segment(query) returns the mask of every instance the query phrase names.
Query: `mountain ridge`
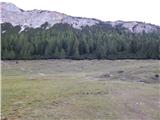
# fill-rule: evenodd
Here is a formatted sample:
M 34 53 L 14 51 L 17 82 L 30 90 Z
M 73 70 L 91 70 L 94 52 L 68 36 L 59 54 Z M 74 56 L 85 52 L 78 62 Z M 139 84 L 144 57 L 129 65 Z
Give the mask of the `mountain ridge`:
M 1 23 L 5 23 L 6 22 L 10 23 L 14 26 L 20 25 L 21 27 L 21 31 L 28 27 L 35 28 L 42 27 L 40 26 L 47 22 L 48 24 L 48 28 L 52 27 L 56 24 L 62 23 L 63 24 L 67 23 L 68 24 L 72 26 L 73 28 L 78 29 L 82 29 L 82 27 L 89 26 L 91 26 L 102 23 L 106 24 L 110 24 L 113 27 L 121 26 L 131 32 L 136 33 L 140 33 L 144 32 L 148 33 L 150 32 L 159 31 L 160 30 L 160 26 L 148 23 L 141 22 L 135 21 L 124 21 L 120 20 L 114 21 L 104 21 L 92 18 L 80 17 L 74 17 L 63 13 L 55 12 L 57 11 L 40 10 L 36 9 L 32 10 L 24 10 L 18 7 L 12 3 L 1 2 L 0 4 L 1 6 L 1 19 L 0 17 Z

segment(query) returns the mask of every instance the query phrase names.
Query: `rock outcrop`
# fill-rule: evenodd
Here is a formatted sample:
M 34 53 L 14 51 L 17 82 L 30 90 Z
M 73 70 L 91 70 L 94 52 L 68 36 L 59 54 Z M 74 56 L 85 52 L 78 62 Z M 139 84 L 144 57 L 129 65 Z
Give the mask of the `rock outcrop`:
M 80 29 L 85 26 L 90 26 L 98 24 L 101 22 L 105 23 L 110 24 L 114 27 L 121 27 L 125 28 L 131 32 L 137 33 L 146 32 L 146 33 L 155 31 L 160 30 L 160 27 L 155 25 L 140 22 L 132 21 L 128 22 L 122 21 L 109 22 L 105 22 L 98 20 L 89 18 L 75 17 L 70 16 L 65 14 L 53 11 L 41 10 L 30 10 L 26 11 L 19 8 L 13 4 L 11 3 L 2 2 L 0 3 L 1 11 L 1 15 L 0 19 L 1 23 L 6 23 L 4 22 L 10 23 L 14 26 L 20 25 L 21 27 L 21 31 L 23 31 L 26 27 L 30 27 L 35 28 L 41 27 L 42 24 L 47 23 L 48 23 L 48 27 L 52 27 L 54 25 L 58 23 L 66 23 L 70 25 L 74 28 L 76 29 Z

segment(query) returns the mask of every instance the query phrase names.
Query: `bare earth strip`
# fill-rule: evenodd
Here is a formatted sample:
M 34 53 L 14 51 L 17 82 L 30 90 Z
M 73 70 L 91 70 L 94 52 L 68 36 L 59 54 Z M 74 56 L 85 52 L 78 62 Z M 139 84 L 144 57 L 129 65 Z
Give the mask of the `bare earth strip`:
M 2 61 L 2 118 L 8 120 L 160 120 L 160 81 L 159 77 L 160 69 L 160 61 L 156 60 L 85 60 L 75 61 L 73 60 L 32 60 L 28 61 Z

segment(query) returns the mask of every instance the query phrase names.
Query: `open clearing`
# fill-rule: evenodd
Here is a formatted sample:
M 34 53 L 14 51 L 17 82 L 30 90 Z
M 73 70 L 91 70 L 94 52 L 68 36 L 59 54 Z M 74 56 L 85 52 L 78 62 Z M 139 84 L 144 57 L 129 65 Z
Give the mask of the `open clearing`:
M 77 61 L 71 60 L 30 60 L 28 61 L 2 61 L 2 115 L 4 119 L 11 120 L 74 120 L 160 120 L 160 84 L 159 77 L 160 69 L 158 60 L 81 60 Z

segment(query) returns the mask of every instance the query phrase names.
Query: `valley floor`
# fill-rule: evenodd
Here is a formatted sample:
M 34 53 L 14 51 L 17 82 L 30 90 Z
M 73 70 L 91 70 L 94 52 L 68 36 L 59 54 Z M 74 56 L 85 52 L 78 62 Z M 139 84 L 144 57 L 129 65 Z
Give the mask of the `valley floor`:
M 81 60 L 77 61 L 73 60 L 28 60 L 24 61 L 2 61 L 2 118 L 9 120 L 79 120 L 160 120 L 160 82 L 159 78 L 160 68 L 160 61 L 156 60 Z

